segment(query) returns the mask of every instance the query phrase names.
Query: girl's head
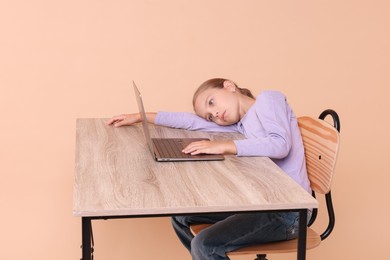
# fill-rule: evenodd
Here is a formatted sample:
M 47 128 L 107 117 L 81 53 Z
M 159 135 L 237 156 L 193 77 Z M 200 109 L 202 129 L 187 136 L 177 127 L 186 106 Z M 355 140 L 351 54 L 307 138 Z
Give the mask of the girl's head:
M 245 114 L 250 105 L 254 103 L 254 97 L 250 90 L 244 88 L 240 88 L 231 80 L 220 78 L 213 78 L 202 83 L 194 94 L 193 99 L 193 104 L 195 112 L 198 116 L 202 117 L 209 121 L 212 121 L 220 125 L 230 125 L 238 122 Z

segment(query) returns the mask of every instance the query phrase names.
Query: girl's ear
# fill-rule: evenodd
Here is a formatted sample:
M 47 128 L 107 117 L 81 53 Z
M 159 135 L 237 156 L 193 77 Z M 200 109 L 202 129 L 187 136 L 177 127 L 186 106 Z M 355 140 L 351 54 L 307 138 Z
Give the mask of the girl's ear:
M 223 83 L 224 88 L 228 90 L 228 91 L 235 92 L 236 90 L 236 86 L 233 82 L 229 80 L 225 80 Z

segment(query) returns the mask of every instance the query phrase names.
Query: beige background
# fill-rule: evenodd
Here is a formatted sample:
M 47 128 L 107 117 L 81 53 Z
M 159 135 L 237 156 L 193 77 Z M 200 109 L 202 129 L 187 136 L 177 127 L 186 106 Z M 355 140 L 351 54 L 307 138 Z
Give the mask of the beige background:
M 0 209 L 0 259 L 80 259 L 81 230 L 80 219 L 72 216 L 72 191 L 74 166 L 75 120 L 79 117 L 109 117 L 115 114 L 136 111 L 130 82 L 135 79 L 144 93 L 146 106 L 150 111 L 163 110 L 191 111 L 191 94 L 201 82 L 212 77 L 228 77 L 257 94 L 264 89 L 278 89 L 286 94 L 297 115 L 317 116 L 322 110 L 329 107 L 338 111 L 341 117 L 342 145 L 333 190 L 337 219 L 335 231 L 321 247 L 308 253 L 308 259 L 385 259 L 388 253 L 390 227 L 389 220 L 388 184 L 390 180 L 388 162 L 390 139 L 388 133 L 389 125 L 390 5 L 387 0 L 379 1 L 252 1 L 214 0 L 189 1 L 181 0 L 135 0 L 131 1 L 83 0 L 54 1 L 46 0 L 1 0 L 0 5 L 0 103 L 1 118 L 0 153 L 1 166 Z M 157 219 L 97 221 L 93 223 L 96 243 L 96 259 L 182 259 L 191 259 L 173 234 L 168 218 Z M 294 255 L 274 256 L 272 259 L 295 259 Z

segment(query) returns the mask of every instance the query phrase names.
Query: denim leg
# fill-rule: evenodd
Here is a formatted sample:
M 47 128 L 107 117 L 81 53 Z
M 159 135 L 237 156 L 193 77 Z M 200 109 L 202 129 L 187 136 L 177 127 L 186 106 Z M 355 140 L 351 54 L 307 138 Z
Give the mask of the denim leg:
M 191 224 L 201 223 L 206 224 L 213 224 L 226 218 L 234 214 L 225 214 L 223 213 L 221 214 L 198 215 L 192 216 L 176 216 L 172 217 L 172 224 L 175 231 L 179 239 L 189 252 L 191 252 L 191 242 L 194 237 L 191 232 L 190 227 Z
M 269 213 L 264 212 L 262 213 L 257 213 L 226 215 L 220 220 L 215 222 L 215 224 L 199 233 L 194 239 L 192 235 L 185 238 L 185 242 L 182 241 L 190 251 L 194 260 L 225 260 L 229 259 L 226 255 L 227 252 L 249 245 L 254 244 L 291 239 L 296 237 L 298 233 L 298 213 L 294 212 L 285 212 Z M 189 226 L 188 222 L 185 224 L 181 223 L 182 227 Z M 192 222 L 198 219 L 191 219 Z M 206 223 L 200 221 L 196 223 Z

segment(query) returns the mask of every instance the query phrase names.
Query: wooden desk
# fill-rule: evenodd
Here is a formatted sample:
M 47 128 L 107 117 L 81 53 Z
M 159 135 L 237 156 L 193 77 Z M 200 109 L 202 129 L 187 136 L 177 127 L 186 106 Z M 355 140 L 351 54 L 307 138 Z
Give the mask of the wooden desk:
M 305 259 L 307 208 L 317 208 L 317 201 L 289 177 L 267 157 L 246 157 L 226 156 L 225 161 L 201 162 L 155 162 L 146 146 L 141 125 L 117 128 L 105 125 L 106 119 L 78 119 L 76 127 L 76 156 L 73 207 L 74 216 L 82 217 L 82 260 L 91 259 L 91 220 L 98 219 L 167 216 L 193 214 L 227 212 L 242 212 L 292 210 L 300 212 L 300 233 L 298 259 Z M 165 137 L 206 137 L 216 140 L 242 138 L 240 134 L 209 133 L 181 130 L 151 125 L 152 136 Z

